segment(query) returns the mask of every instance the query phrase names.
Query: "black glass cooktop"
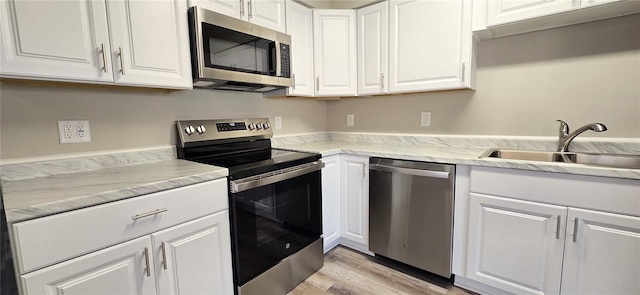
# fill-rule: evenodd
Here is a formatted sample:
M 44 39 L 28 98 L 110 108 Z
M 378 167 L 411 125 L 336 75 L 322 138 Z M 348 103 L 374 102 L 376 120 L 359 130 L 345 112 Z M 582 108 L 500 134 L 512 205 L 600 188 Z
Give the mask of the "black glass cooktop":
M 179 151 L 179 157 L 183 159 L 218 166 L 224 167 L 229 169 L 229 178 L 233 180 L 294 166 L 315 161 L 321 158 L 320 154 L 293 151 L 271 148 L 270 144 L 270 140 L 261 140 L 259 141 L 232 143 L 219 145 L 198 147 L 186 149 Z

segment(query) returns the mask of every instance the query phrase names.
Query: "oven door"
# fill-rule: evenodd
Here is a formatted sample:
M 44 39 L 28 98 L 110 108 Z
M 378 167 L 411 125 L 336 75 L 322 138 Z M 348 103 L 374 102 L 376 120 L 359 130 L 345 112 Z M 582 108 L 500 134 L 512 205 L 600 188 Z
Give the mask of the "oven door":
M 322 232 L 321 175 L 320 169 L 325 165 L 319 161 L 313 163 L 239 180 L 230 180 L 230 186 L 231 214 L 233 230 L 234 277 L 238 286 L 242 286 L 247 282 L 275 265 L 288 256 L 300 250 L 320 238 Z

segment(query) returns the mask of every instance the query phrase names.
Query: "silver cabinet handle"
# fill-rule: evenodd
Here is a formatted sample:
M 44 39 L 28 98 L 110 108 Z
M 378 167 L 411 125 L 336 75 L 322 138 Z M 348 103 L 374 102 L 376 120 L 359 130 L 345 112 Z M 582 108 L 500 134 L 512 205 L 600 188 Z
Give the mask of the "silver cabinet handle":
M 103 63 L 103 69 L 105 73 L 108 73 L 107 64 L 106 58 L 105 45 L 104 43 L 101 43 L 101 49 L 100 49 L 102 57 Z
M 145 267 L 146 276 L 149 277 L 150 277 L 150 271 L 151 271 L 150 266 L 149 255 L 149 251 L 147 247 L 145 247 L 143 253 L 143 254 L 145 258 L 146 268 Z
M 317 76 L 316 79 L 316 91 L 319 91 L 319 76 Z
M 380 83 L 381 85 L 381 89 L 384 90 L 384 73 L 381 73 Z
M 244 6 L 244 1 L 242 0 L 240 0 L 240 13 L 241 17 L 243 17 L 245 13 Z
M 560 239 L 560 230 L 561 216 L 559 215 L 557 215 L 556 233 L 556 239 Z
M 167 260 L 166 255 L 165 242 L 163 242 L 161 243 L 162 261 L 163 269 L 166 270 L 167 270 Z
M 577 242 L 578 228 L 579 219 L 576 217 L 574 221 L 574 228 L 573 241 L 574 243 Z
M 122 47 L 119 47 L 119 53 L 118 53 L 120 61 L 120 71 L 123 76 L 125 73 L 123 58 Z
M 295 91 L 296 85 L 295 78 L 295 74 L 292 74 L 292 79 L 293 85 L 292 87 Z
M 136 220 L 142 218 L 156 215 L 167 211 L 169 210 L 165 208 L 161 208 L 145 213 L 137 214 L 133 216 L 132 217 L 133 220 Z
M 252 0 L 249 0 L 248 3 L 248 10 L 249 10 L 248 14 L 248 18 L 249 20 L 252 19 Z

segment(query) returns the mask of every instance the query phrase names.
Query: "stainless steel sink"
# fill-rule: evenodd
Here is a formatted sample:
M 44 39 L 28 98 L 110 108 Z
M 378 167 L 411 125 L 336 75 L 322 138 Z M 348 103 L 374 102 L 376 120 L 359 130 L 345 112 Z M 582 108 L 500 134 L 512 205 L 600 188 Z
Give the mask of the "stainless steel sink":
M 521 150 L 499 149 L 489 149 L 479 157 L 482 158 L 494 158 L 520 160 L 569 163 L 609 167 L 617 168 L 640 169 L 640 155 L 620 154 L 588 153 L 564 152 L 537 151 L 533 150 Z

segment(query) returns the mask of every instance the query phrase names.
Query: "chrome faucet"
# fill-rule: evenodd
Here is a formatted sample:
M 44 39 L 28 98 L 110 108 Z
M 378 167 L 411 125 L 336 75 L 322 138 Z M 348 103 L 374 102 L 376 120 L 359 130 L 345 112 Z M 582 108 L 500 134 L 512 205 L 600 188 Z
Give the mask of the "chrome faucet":
M 604 124 L 598 123 L 594 123 L 588 124 L 579 128 L 573 132 L 569 133 L 569 127 L 567 123 L 561 120 L 555 120 L 560 122 L 559 134 L 558 147 L 557 152 L 568 152 L 568 148 L 573 139 L 582 133 L 586 131 L 591 130 L 597 132 L 602 132 L 607 130 L 607 128 Z

